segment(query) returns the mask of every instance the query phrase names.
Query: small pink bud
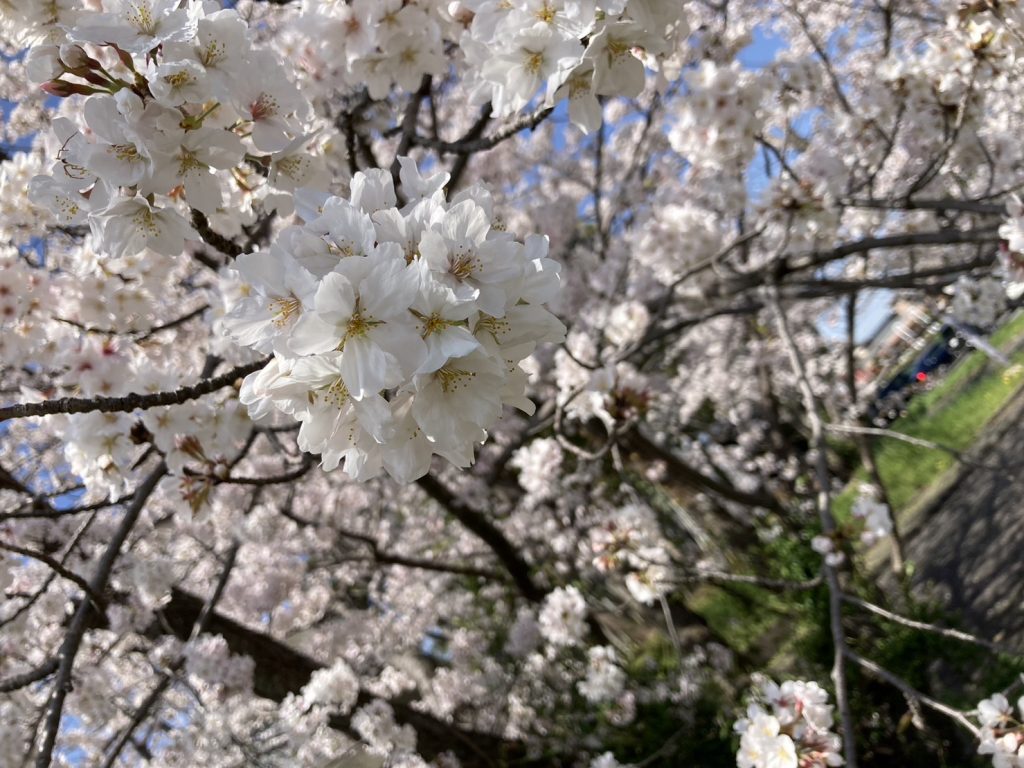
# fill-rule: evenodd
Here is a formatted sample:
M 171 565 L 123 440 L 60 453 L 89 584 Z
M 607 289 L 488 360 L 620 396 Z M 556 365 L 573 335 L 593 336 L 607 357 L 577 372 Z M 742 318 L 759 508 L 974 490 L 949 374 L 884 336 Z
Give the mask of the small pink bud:
M 54 96 L 64 98 L 75 94 L 86 95 L 97 93 L 98 89 L 82 84 L 66 82 L 62 80 L 57 79 L 45 83 L 40 86 L 43 91 Z

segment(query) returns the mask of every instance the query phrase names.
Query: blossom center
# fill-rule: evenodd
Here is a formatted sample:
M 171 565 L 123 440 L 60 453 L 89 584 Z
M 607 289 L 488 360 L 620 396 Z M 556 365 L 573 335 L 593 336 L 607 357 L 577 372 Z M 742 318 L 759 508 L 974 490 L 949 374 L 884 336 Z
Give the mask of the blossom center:
M 462 281 L 472 276 L 478 264 L 478 260 L 468 253 L 458 253 L 450 262 L 449 269 L 449 273 L 457 279 Z
M 179 176 L 184 176 L 196 170 L 206 168 L 206 165 L 199 160 L 194 153 L 183 148 L 179 160 Z
M 543 52 L 530 52 L 525 64 L 525 69 L 531 74 L 538 75 L 544 62 L 544 56 Z
M 276 99 L 272 95 L 261 92 L 259 96 L 250 106 L 250 112 L 254 121 L 268 118 L 277 115 L 279 110 L 279 105 Z
M 450 325 L 449 321 L 442 317 L 438 313 L 434 313 L 424 320 L 424 328 L 422 336 L 425 338 L 430 335 L 441 331 Z
M 157 236 L 161 232 L 155 215 L 149 208 L 142 208 L 132 217 L 137 229 L 149 236 Z
M 163 77 L 163 79 L 172 89 L 177 89 L 190 84 L 194 82 L 194 78 L 186 70 L 182 70 Z
M 282 327 L 289 322 L 291 318 L 299 312 L 301 308 L 301 304 L 300 300 L 294 297 L 289 297 L 272 300 L 269 305 L 269 310 L 274 316 L 274 324 L 278 327 Z
M 444 366 L 438 371 L 436 375 L 441 385 L 442 390 L 445 394 L 449 394 L 465 388 L 478 375 L 474 372 Z
M 139 159 L 139 153 L 135 144 L 119 144 L 117 145 L 111 145 L 107 151 L 111 153 L 119 160 L 130 162 Z
M 144 2 L 135 2 L 128 5 L 126 11 L 125 18 L 127 22 L 141 33 L 148 35 L 153 35 L 156 31 L 157 26 L 148 3 Z
M 204 49 L 199 55 L 199 59 L 204 66 L 209 67 L 218 62 L 226 54 L 226 46 L 218 41 L 214 40 L 209 42 Z
M 340 409 L 350 400 L 350 394 L 342 379 L 339 377 L 327 387 L 325 389 L 323 395 L 326 402 Z

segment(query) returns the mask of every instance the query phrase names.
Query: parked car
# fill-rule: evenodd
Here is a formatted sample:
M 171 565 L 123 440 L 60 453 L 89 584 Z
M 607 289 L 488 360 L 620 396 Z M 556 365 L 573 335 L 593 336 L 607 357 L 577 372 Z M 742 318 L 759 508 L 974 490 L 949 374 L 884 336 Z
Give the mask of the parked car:
M 904 413 L 910 401 L 914 395 L 929 388 L 935 375 L 951 365 L 959 356 L 965 347 L 956 330 L 948 325 L 944 325 L 934 339 L 917 355 L 912 362 L 895 375 L 883 386 L 879 389 L 867 415 L 872 422 L 880 426 L 887 425 Z

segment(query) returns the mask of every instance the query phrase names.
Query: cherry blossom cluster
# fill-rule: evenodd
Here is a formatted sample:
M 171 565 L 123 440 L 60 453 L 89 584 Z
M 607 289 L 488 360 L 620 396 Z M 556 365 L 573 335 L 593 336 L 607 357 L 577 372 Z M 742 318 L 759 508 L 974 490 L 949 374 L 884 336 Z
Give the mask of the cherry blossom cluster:
M 893 525 L 889 507 L 878 499 L 878 489 L 871 485 L 866 484 L 861 486 L 860 492 L 851 509 L 851 521 L 840 526 L 830 536 L 820 535 L 814 537 L 811 542 L 812 548 L 824 557 L 826 563 L 832 566 L 837 566 L 845 560 L 844 550 L 849 541 L 859 540 L 864 546 L 870 547 L 892 534 Z
M 653 533 L 658 530 L 652 511 L 644 506 L 632 504 L 619 509 L 603 525 L 593 528 L 590 535 L 590 546 L 594 554 L 593 564 L 600 572 L 609 573 L 618 571 L 624 573 L 624 584 L 633 598 L 642 604 L 650 604 L 668 592 L 671 572 L 668 556 L 662 541 Z
M 234 264 L 246 294 L 223 317 L 224 330 L 238 343 L 274 357 L 267 367 L 245 380 L 240 397 L 257 421 L 278 410 L 301 422 L 298 440 L 303 451 L 321 455 L 324 469 L 335 469 L 343 460 L 346 473 L 361 481 L 385 472 L 405 483 L 427 474 L 434 453 L 463 468 L 473 463 L 474 444 L 482 443 L 507 404 L 531 414 L 535 406 L 526 396 L 527 376 L 521 365 L 540 342 L 557 342 L 564 338 L 564 327 L 543 305 L 559 291 L 559 266 L 547 257 L 547 238 L 533 234 L 520 243 L 496 220 L 491 199 L 484 189 L 471 188 L 446 201 L 442 188 L 449 178 L 443 172 L 424 179 L 413 161 L 400 157 L 402 188 L 408 202 L 399 208 L 391 175 L 381 170 L 358 173 L 352 180 L 350 198 L 318 196 L 301 205 L 307 223 L 285 229 L 269 250 L 242 255 Z
M 1012 301 L 1024 294 L 1024 205 L 1018 195 L 1011 195 L 1007 202 L 1007 216 L 999 230 L 999 235 L 1005 242 L 1000 245 L 999 256 L 1001 277 L 1007 282 L 1007 295 Z
M 740 736 L 740 748 L 737 754 L 737 768 L 822 768 L 842 765 L 840 737 L 833 733 L 833 707 L 828 705 L 828 693 L 814 682 L 786 681 L 779 685 L 768 679 L 761 679 L 753 694 L 745 716 L 735 722 L 734 729 Z
M 686 271 L 712 257 L 722 249 L 724 237 L 716 216 L 712 211 L 695 206 L 669 203 L 657 207 L 640 231 L 635 256 L 638 262 L 649 270 L 654 278 L 662 285 L 675 285 Z M 687 281 L 686 288 L 694 291 L 699 290 L 700 281 Z
M 1024 697 L 1018 700 L 1017 709 L 1020 713 L 1019 719 L 1014 709 L 1004 694 L 998 693 L 978 703 L 977 716 L 981 728 L 978 754 L 991 755 L 992 763 L 995 768 L 1016 768 L 1024 763 L 1024 755 L 1021 751 L 1021 747 L 1024 743 Z
M 462 0 L 457 17 L 466 21 L 467 29 L 459 42 L 477 85 L 473 89 L 477 102 L 491 101 L 498 116 L 516 113 L 538 98 L 546 107 L 568 97 L 570 120 L 586 132 L 594 131 L 601 122 L 600 96 L 637 97 L 645 85 L 645 62 L 654 66 L 659 57 L 671 56 L 689 31 L 681 3 L 663 0 L 515 0 L 506 3 L 489 0 Z
M 759 104 L 764 94 L 764 86 L 758 75 L 742 68 L 738 62 L 720 64 L 710 60 L 703 60 L 697 68 L 686 73 L 687 93 L 669 136 L 673 148 L 695 165 L 721 169 L 733 162 L 740 168 L 752 157 L 756 138 L 761 128 L 762 120 Z
M 1007 289 L 1002 280 L 994 276 L 987 276 L 976 278 L 961 276 L 954 285 L 950 311 L 957 320 L 980 329 L 990 329 L 1006 309 L 1007 301 Z
M 329 2 L 303 2 L 301 12 L 295 21 L 295 29 L 309 42 L 302 50 L 302 64 L 308 75 L 320 81 L 326 80 L 347 91 L 365 87 L 372 99 L 384 99 L 395 86 L 409 92 L 416 91 L 424 75 L 443 76 L 449 65 L 444 50 L 445 41 L 456 38 L 462 26 L 435 2 L 391 0 L 355 0 L 351 3 Z
M 297 31 L 316 41 L 301 50 L 303 67 L 311 78 L 332 82 L 351 92 L 364 87 L 372 99 L 385 99 L 394 86 L 410 93 L 417 90 L 425 76 L 443 77 L 449 66 L 445 46 L 458 45 L 473 103 L 491 102 L 495 116 L 506 117 L 534 103 L 546 108 L 568 98 L 571 121 L 588 133 L 601 123 L 600 96 L 637 97 L 645 87 L 645 66 L 655 70 L 675 67 L 679 49 L 689 30 L 682 4 L 668 0 L 463 0 L 449 3 L 394 0 L 357 0 L 351 3 L 305 3 L 294 24 Z
M 107 12 L 79 11 L 61 41 L 50 40 L 29 50 L 27 73 L 51 94 L 62 97 L 86 95 L 78 121 L 62 117 L 53 122 L 58 148 L 51 173 L 33 178 L 30 199 L 51 212 L 60 226 L 90 225 L 97 248 L 111 255 L 134 255 L 146 248 L 167 256 L 181 254 L 186 239 L 200 239 L 186 217 L 190 209 L 209 216 L 249 195 L 262 198 L 268 212 L 299 185 L 313 185 L 320 168 L 305 148 L 313 136 L 304 132 L 311 111 L 307 100 L 294 88 L 274 53 L 253 49 L 247 25 L 236 11 L 193 1 L 182 4 L 167 0 L 117 0 Z

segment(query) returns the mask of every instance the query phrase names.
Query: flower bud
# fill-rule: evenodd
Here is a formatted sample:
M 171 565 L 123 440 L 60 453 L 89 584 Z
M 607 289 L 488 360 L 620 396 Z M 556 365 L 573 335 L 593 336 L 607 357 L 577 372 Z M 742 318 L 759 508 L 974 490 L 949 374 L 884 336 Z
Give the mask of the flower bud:
M 99 92 L 96 88 L 86 85 L 56 79 L 46 82 L 40 86 L 42 90 L 51 95 L 63 98 L 76 94 L 87 95 L 93 94 Z
M 89 56 L 86 52 L 80 45 L 66 43 L 60 46 L 60 58 L 67 69 L 72 70 L 83 68 L 95 69 L 100 67 L 99 62 Z
M 59 49 L 55 46 L 40 46 L 30 49 L 25 62 L 27 76 L 33 82 L 43 82 L 57 78 L 64 72 L 59 55 Z

